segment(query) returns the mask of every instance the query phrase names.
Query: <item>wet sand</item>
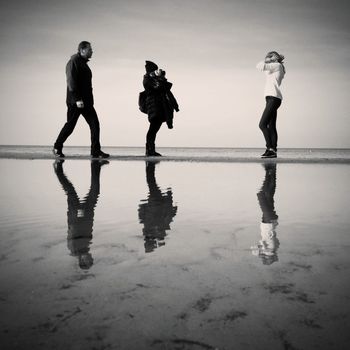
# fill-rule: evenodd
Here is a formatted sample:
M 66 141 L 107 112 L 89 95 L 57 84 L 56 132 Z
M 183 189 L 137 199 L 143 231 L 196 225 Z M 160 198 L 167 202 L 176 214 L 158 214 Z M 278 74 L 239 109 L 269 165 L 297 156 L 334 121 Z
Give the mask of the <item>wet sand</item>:
M 346 164 L 215 163 L 162 162 L 158 163 L 112 161 L 108 163 L 68 159 L 64 162 L 1 159 L 1 250 L 0 325 L 2 349 L 343 349 L 348 349 L 350 342 L 348 329 L 350 298 L 349 266 L 350 227 L 349 208 L 350 189 L 348 183 L 350 167 Z
M 162 155 L 161 161 L 196 162 L 236 163 L 264 163 L 266 160 L 259 157 L 264 151 L 264 149 L 254 148 L 157 148 Z M 350 164 L 350 149 L 280 149 L 278 152 L 278 158 L 272 160 L 276 163 L 311 163 Z M 51 146 L 0 146 L 0 159 L 54 159 Z M 139 161 L 144 161 L 146 160 L 155 161 L 159 159 L 158 157 L 144 157 L 144 147 L 105 147 L 104 150 L 110 154 L 110 160 Z M 78 147 L 68 146 L 63 149 L 67 159 L 91 159 L 90 154 L 89 147 Z

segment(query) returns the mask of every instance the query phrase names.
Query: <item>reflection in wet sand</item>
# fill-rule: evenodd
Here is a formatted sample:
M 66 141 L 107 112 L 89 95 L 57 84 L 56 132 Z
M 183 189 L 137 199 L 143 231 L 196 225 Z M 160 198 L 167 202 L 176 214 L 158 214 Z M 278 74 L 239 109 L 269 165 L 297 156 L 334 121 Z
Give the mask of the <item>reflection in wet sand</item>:
M 64 160 L 57 160 L 54 164 L 54 170 L 63 189 L 67 196 L 67 202 L 68 206 L 67 215 L 68 227 L 67 244 L 72 256 L 76 256 L 78 258 L 80 269 L 89 269 L 93 264 L 93 258 L 90 252 L 90 246 L 92 238 L 94 215 L 94 210 L 97 204 L 100 192 L 100 174 L 101 166 L 108 163 L 108 161 L 91 161 L 91 183 L 89 191 L 82 201 L 80 200 L 73 185 L 63 171 L 63 164 Z
M 165 245 L 164 239 L 166 235 L 166 231 L 170 229 L 170 225 L 177 212 L 177 206 L 173 206 L 173 198 L 172 189 L 168 188 L 164 191 L 162 191 L 157 184 L 155 176 L 155 171 L 156 163 L 152 162 L 146 162 L 146 179 L 149 189 L 148 199 L 142 200 L 138 210 L 140 223 L 144 225 L 143 231 L 145 252 L 148 253 L 153 251 L 158 247 Z
M 269 162 L 263 164 L 265 171 L 265 177 L 261 188 L 257 195 L 259 204 L 262 211 L 262 217 L 260 226 L 261 232 L 261 239 L 255 247 L 252 247 L 252 253 L 257 256 L 259 256 L 265 265 L 269 265 L 279 260 L 278 259 L 277 251 L 279 247 L 279 241 L 277 237 L 276 230 L 278 223 L 278 215 L 276 214 L 274 202 L 274 196 L 276 189 L 276 163 L 267 163 Z

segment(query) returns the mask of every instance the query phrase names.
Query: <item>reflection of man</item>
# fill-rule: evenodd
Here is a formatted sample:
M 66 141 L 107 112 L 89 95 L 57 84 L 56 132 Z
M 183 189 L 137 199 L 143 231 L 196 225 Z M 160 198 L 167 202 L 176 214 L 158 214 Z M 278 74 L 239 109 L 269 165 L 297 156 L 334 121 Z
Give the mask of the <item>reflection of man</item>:
M 171 188 L 169 188 L 165 191 L 161 191 L 156 182 L 155 175 L 155 163 L 151 162 L 146 162 L 146 178 L 149 189 L 148 199 L 143 201 L 139 206 L 138 213 L 139 211 L 139 220 L 144 226 L 143 230 L 145 251 L 146 253 L 151 252 L 158 247 L 165 244 L 164 239 L 166 235 L 166 230 L 170 230 L 170 224 L 177 211 L 177 207 L 173 205 L 173 197 Z
M 77 123 L 79 116 L 82 114 L 89 126 L 91 135 L 91 157 L 108 158 L 109 155 L 101 151 L 100 140 L 100 127 L 98 117 L 94 108 L 94 103 L 92 89 L 92 73 L 87 63 L 92 56 L 93 51 L 90 43 L 86 41 L 82 41 L 78 47 L 78 53 L 72 56 L 66 66 L 67 90 L 66 105 L 67 103 L 67 120 L 56 140 L 53 150 L 54 155 L 58 157 L 64 157 L 62 150 L 64 143 L 73 131 Z
M 94 215 L 94 210 L 97 203 L 100 191 L 100 174 L 101 166 L 108 163 L 108 161 L 91 161 L 91 183 L 89 191 L 82 201 L 80 200 L 73 185 L 64 173 L 62 163 L 63 165 L 64 160 L 59 160 L 54 163 L 54 170 L 61 185 L 67 196 L 68 209 L 67 214 L 68 227 L 67 244 L 72 255 L 78 257 L 80 269 L 89 269 L 93 263 L 93 259 L 90 253 L 90 246 L 92 238 Z
M 260 225 L 261 231 L 261 239 L 256 247 L 252 247 L 252 253 L 260 257 L 263 263 L 269 265 L 278 260 L 277 252 L 279 245 L 279 241 L 276 236 L 276 228 L 278 224 L 278 216 L 275 211 L 274 202 L 274 197 L 276 186 L 276 163 L 264 163 L 265 173 L 265 178 L 262 186 L 260 190 L 257 194 L 259 204 L 262 211 L 262 221 Z

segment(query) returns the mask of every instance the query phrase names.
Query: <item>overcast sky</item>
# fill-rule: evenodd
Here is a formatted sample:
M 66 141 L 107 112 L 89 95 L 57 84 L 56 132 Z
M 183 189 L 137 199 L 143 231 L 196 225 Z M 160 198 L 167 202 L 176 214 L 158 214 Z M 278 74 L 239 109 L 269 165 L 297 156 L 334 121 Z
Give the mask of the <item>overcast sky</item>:
M 175 115 L 174 130 L 168 130 L 165 124 L 159 132 L 157 142 L 160 146 L 236 147 L 264 147 L 264 139 L 257 125 L 264 107 L 263 89 L 265 76 L 255 68 L 256 63 L 264 58 L 267 51 L 276 50 L 284 54 L 287 73 L 282 85 L 284 100 L 278 112 L 279 147 L 350 147 L 350 24 L 350 2 L 341 0 L 134 0 L 123 1 L 113 0 L 54 0 L 1 1 L 0 34 L 1 39 L 0 92 L 1 111 L 0 120 L 0 144 L 52 145 L 66 119 L 65 92 L 65 65 L 81 40 L 87 40 L 92 43 L 94 54 L 89 64 L 92 70 L 95 102 L 101 125 L 101 144 L 111 146 L 143 146 L 148 124 L 146 116 L 138 111 L 137 99 L 142 87 L 145 59 L 152 60 L 167 71 L 167 77 L 174 85 L 172 90 L 180 105 L 180 112 Z M 89 145 L 89 129 L 82 117 L 66 145 Z

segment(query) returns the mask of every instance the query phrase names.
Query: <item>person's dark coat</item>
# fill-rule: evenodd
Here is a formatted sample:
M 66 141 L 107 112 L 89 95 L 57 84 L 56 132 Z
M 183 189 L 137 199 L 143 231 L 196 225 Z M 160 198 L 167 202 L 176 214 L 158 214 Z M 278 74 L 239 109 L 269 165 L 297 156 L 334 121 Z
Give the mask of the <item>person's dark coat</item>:
M 94 103 L 92 89 L 92 73 L 87 63 L 89 61 L 81 57 L 79 52 L 71 57 L 66 66 L 67 92 L 66 101 L 67 105 L 75 105 L 77 101 L 83 100 L 85 106 L 93 106 Z
M 170 225 L 177 212 L 177 206 L 173 206 L 173 196 L 171 188 L 169 188 L 163 192 L 157 184 L 155 176 L 155 163 L 149 162 L 146 168 L 146 178 L 149 189 L 149 192 L 147 200 L 143 200 L 138 209 L 140 223 L 144 225 L 143 231 L 144 239 L 144 245 L 146 253 L 154 251 L 156 248 L 165 244 L 166 231 L 170 230 Z
M 155 120 L 155 119 L 167 122 L 169 126 L 172 125 L 174 110 L 177 111 L 179 110 L 178 104 L 174 96 L 171 91 L 172 83 L 168 82 L 166 78 L 152 77 L 150 73 L 144 75 L 143 81 L 143 85 L 147 93 L 146 102 L 146 107 L 149 121 Z

